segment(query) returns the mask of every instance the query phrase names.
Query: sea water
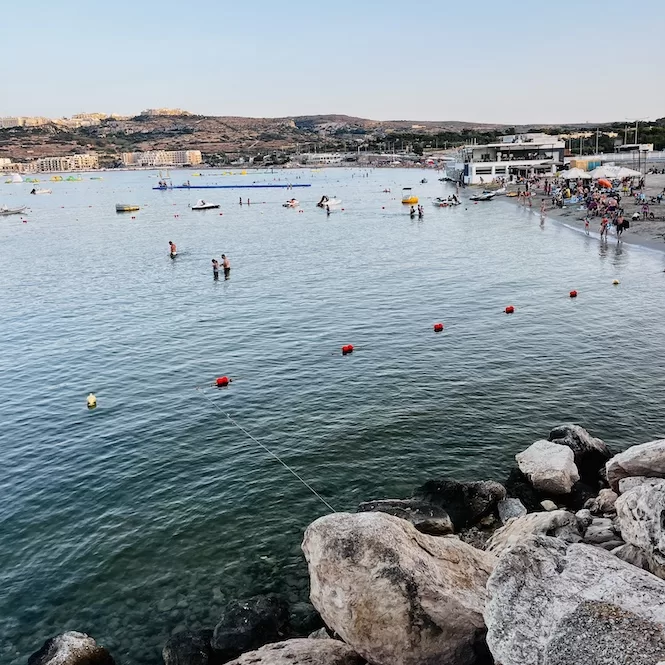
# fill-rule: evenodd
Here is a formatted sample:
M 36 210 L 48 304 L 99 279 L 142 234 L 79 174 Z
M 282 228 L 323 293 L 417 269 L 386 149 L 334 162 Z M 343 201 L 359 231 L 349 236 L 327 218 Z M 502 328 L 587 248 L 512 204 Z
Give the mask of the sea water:
M 617 450 L 664 435 L 665 254 L 609 241 L 603 244 L 505 200 L 474 204 L 436 209 L 430 199 L 454 192 L 431 171 L 332 169 L 227 176 L 176 171 L 174 181 L 237 183 L 312 183 L 312 188 L 154 191 L 155 172 L 103 173 L 104 180 L 50 183 L 53 195 L 29 196 L 32 185 L 0 185 L 0 204 L 32 206 L 27 217 L 0 218 L 3 255 L 0 276 L 0 663 L 19 665 L 49 637 L 69 629 L 91 633 L 123 665 L 159 664 L 161 647 L 174 631 L 213 627 L 226 600 L 267 591 L 283 592 L 292 603 L 307 599 L 306 569 L 299 548 L 304 527 L 329 509 L 227 418 L 227 414 L 292 467 L 338 511 L 353 510 L 361 500 L 407 496 L 428 478 L 503 479 L 520 451 L 561 422 L 578 421 Z M 425 209 L 424 219 L 411 218 L 400 202 L 402 187 L 413 187 Z M 210 261 L 225 252 L 232 264 L 231 279 L 214 281 Z M 330 216 L 314 205 L 323 194 L 343 200 Z M 190 211 L 199 197 L 221 204 L 220 210 Z M 115 203 L 140 204 L 140 212 L 116 215 Z M 208 387 L 222 374 L 234 379 L 226 390 Z M 287 210 L 281 204 L 295 195 L 301 207 Z M 179 246 L 176 260 L 168 258 L 168 240 Z M 89 392 L 97 395 L 97 409 L 85 408 Z M 342 357 L 343 344 L 354 344 L 354 354 Z M 433 333 L 434 322 L 444 322 L 444 332 Z

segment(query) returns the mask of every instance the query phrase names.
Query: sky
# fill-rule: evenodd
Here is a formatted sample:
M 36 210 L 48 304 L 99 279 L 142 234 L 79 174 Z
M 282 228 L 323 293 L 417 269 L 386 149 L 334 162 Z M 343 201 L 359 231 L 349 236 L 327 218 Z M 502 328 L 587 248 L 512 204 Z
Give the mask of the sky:
M 102 112 L 135 115 L 145 108 L 178 107 L 198 114 L 267 117 L 337 113 L 381 120 L 456 120 L 508 124 L 624 121 L 665 117 L 665 50 L 662 46 L 665 0 L 559 0 L 553 3 L 518 0 L 431 1 L 293 0 L 272 1 L 258 0 L 116 0 L 0 1 L 0 115 L 68 116 L 81 112 Z

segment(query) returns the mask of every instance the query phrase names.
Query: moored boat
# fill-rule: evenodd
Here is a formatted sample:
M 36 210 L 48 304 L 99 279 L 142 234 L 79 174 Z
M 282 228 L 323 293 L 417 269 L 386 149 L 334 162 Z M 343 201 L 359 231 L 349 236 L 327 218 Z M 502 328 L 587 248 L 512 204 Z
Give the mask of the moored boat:
M 117 213 L 126 212 L 130 212 L 139 211 L 140 207 L 136 205 L 128 204 L 116 204 L 116 211 Z
M 49 189 L 37 189 L 33 188 L 33 190 L 31 190 L 30 194 L 35 195 L 51 194 L 53 190 Z
M 12 215 L 19 214 L 23 213 L 26 209 L 26 207 L 14 208 L 9 208 L 6 206 L 0 206 L 0 216 L 7 216 Z
M 461 205 L 461 201 L 460 201 L 455 197 L 451 196 L 447 198 L 438 197 L 433 200 L 433 204 L 437 207 L 451 207 Z
M 496 194 L 495 192 L 484 192 L 470 197 L 470 200 L 475 202 L 482 201 L 488 201 L 493 199 Z
M 295 208 L 299 205 L 299 201 L 297 199 L 293 198 L 294 199 L 287 200 L 284 204 L 283 202 L 283 207 L 291 208 Z
M 412 193 L 412 189 L 410 187 L 406 187 L 402 189 L 402 196 L 401 203 L 409 205 L 417 204 L 419 201 L 418 197 Z
M 191 210 L 200 210 L 217 209 L 221 206 L 219 204 L 209 203 L 203 200 L 199 200 L 195 205 L 191 206 Z

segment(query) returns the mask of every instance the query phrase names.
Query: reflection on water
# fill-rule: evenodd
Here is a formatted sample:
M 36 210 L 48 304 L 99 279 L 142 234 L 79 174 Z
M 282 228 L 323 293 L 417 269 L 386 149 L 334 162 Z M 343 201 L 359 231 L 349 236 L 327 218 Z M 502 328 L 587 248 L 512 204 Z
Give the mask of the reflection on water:
M 314 186 L 297 194 L 304 212 L 282 208 L 283 190 L 256 190 L 263 205 L 239 206 L 235 190 L 218 190 L 223 216 L 192 213 L 189 191 L 156 192 L 147 173 L 108 173 L 102 182 L 58 183 L 50 197 L 35 197 L 29 225 L 4 220 L 0 233 L 5 250 L 0 280 L 3 350 L 0 360 L 0 488 L 0 662 L 18 665 L 49 636 L 70 628 L 87 631 L 109 646 L 121 664 L 157 664 L 163 643 L 174 629 L 213 626 L 226 598 L 268 590 L 283 591 L 293 602 L 306 597 L 307 583 L 299 547 L 303 527 L 322 512 L 318 501 L 193 390 L 226 374 L 235 380 L 228 389 L 210 392 L 211 399 L 293 466 L 337 509 L 352 509 L 363 499 L 406 496 L 428 476 L 502 479 L 517 453 L 559 421 L 577 420 L 618 449 L 663 435 L 663 256 L 588 236 L 505 201 L 438 210 L 428 199 L 454 191 L 416 171 L 382 170 L 359 179 L 345 169 L 297 173 Z M 395 194 L 408 185 L 414 188 L 426 210 L 423 220 L 410 220 Z M 210 279 L 210 259 L 222 250 L 233 260 L 233 281 Z M 340 196 L 344 208 L 329 217 L 314 206 L 323 194 Z M 114 215 L 118 200 L 143 204 L 135 220 Z M 169 238 L 178 244 L 179 256 L 171 261 L 164 249 Z M 98 408 L 89 413 L 84 402 L 89 391 L 97 394 Z M 10 205 L 23 202 L 20 186 L 8 195 Z M 357 350 L 343 358 L 339 347 L 351 342 Z M 445 322 L 444 333 L 432 333 L 434 321 Z M 507 303 L 517 307 L 513 316 L 502 314 Z

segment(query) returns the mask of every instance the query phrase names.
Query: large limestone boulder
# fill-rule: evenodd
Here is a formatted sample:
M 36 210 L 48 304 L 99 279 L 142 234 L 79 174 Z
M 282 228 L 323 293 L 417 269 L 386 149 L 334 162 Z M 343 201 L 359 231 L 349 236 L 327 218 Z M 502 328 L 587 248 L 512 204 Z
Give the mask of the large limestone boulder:
M 410 523 L 386 514 L 369 512 L 356 514 L 337 513 L 318 519 L 306 529 L 302 547 L 309 566 L 311 599 L 327 625 L 358 653 L 374 665 L 420 665 L 425 662 L 440 665 L 470 665 L 484 648 L 484 626 L 482 615 L 486 595 L 485 586 L 495 561 L 493 556 L 470 546 L 453 536 L 435 537 L 420 533 Z
M 546 537 L 534 537 L 502 554 L 488 582 L 489 599 L 484 614 L 488 629 L 487 641 L 495 661 L 504 665 L 568 665 L 572 663 L 650 665 L 665 656 L 665 582 L 646 572 L 624 562 L 602 549 L 584 544 L 568 544 L 558 539 Z
M 619 491 L 619 481 L 624 478 L 639 476 L 665 478 L 665 439 L 660 439 L 631 447 L 610 459 L 606 465 L 607 480 L 614 491 Z
M 357 512 L 383 512 L 409 521 L 422 533 L 438 536 L 454 533 L 454 526 L 450 517 L 444 509 L 429 503 L 412 499 L 405 500 L 393 499 L 387 499 L 361 503 L 358 507 Z
M 492 481 L 480 481 L 462 482 L 449 479 L 437 479 L 428 481 L 415 491 L 414 498 L 437 506 L 445 510 L 452 520 L 456 531 L 475 525 L 484 517 L 493 512 L 500 500 L 506 499 L 506 491 L 502 484 Z
M 285 638 L 289 629 L 289 604 L 281 597 L 275 594 L 268 594 L 231 602 L 224 609 L 219 621 L 215 627 L 211 642 L 211 646 L 219 657 L 227 661 L 236 657 L 242 653 Z
M 69 631 L 46 641 L 40 649 L 29 657 L 27 665 L 114 665 L 114 660 L 106 649 L 98 645 L 94 639 L 86 634 L 74 631 Z
M 579 522 L 576 516 L 568 511 L 560 510 L 555 510 L 550 512 L 531 513 L 512 520 L 505 526 L 497 530 L 486 544 L 486 551 L 498 556 L 535 535 L 550 536 L 562 539 L 571 544 L 582 541 L 582 535 Z
M 267 645 L 257 650 L 242 655 L 237 659 L 232 661 L 227 665 L 363 665 L 364 661 L 348 646 L 339 640 L 327 639 L 308 639 L 294 639 Z
M 665 514 L 665 479 L 658 482 L 642 484 L 631 489 L 620 496 L 616 501 L 617 519 L 623 540 L 627 543 L 641 549 L 646 555 L 650 563 L 650 568 L 652 572 L 660 577 L 665 577 Z
M 570 493 L 573 486 L 579 479 L 578 469 L 575 465 L 573 451 L 568 447 L 542 440 L 535 442 L 523 452 L 516 455 L 516 460 L 520 470 L 537 490 L 555 494 L 565 494 Z
M 601 439 L 592 436 L 578 424 L 563 424 L 552 429 L 548 437 L 550 442 L 569 447 L 573 451 L 575 464 L 584 483 L 597 487 L 599 480 L 599 472 L 604 468 L 606 461 L 612 457 L 612 453 L 608 447 Z

